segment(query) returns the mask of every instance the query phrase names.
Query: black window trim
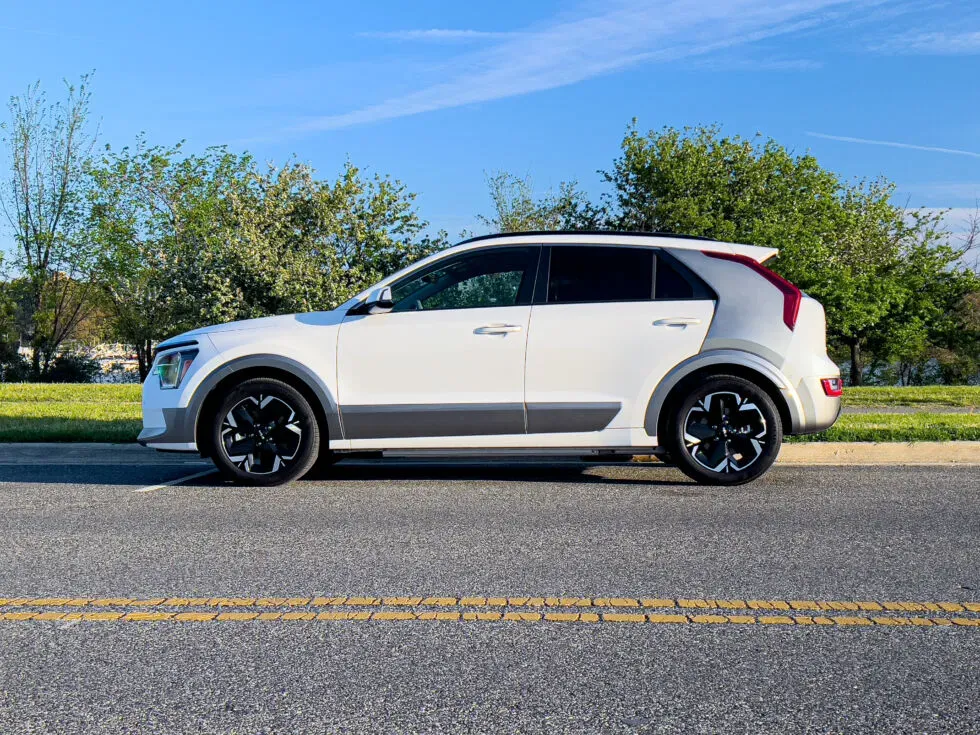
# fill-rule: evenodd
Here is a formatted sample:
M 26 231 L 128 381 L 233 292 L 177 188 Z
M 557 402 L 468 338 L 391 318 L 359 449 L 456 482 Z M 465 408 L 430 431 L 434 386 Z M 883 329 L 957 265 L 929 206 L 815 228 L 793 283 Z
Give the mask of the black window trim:
M 586 304 L 641 303 L 661 301 L 718 301 L 717 295 L 706 282 L 670 253 L 668 249 L 627 243 L 564 243 L 543 245 L 532 302 L 534 306 L 553 306 Z M 556 247 L 627 248 L 637 250 L 649 250 L 653 252 L 652 294 L 650 299 L 626 299 L 615 301 L 597 301 L 551 302 L 547 301 L 550 278 L 552 249 Z M 656 295 L 656 286 L 657 264 L 661 257 L 692 287 L 693 297 L 680 299 L 658 299 Z

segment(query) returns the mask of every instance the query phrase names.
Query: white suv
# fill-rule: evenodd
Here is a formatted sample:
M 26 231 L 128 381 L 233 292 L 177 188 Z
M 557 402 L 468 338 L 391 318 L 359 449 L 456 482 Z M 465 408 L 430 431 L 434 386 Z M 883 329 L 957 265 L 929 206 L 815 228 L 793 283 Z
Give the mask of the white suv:
M 355 452 L 514 453 L 631 454 L 656 451 L 702 484 L 739 484 L 761 476 L 775 460 L 784 434 L 814 433 L 830 427 L 839 415 L 842 386 L 839 369 L 826 355 L 824 308 L 793 285 L 760 264 L 777 250 L 677 236 L 580 232 L 501 235 L 475 238 L 433 255 L 383 281 L 334 310 L 264 318 L 201 328 L 163 342 L 144 387 L 142 444 L 162 450 L 196 451 L 211 459 L 227 477 L 243 483 L 271 485 L 299 478 L 317 462 Z

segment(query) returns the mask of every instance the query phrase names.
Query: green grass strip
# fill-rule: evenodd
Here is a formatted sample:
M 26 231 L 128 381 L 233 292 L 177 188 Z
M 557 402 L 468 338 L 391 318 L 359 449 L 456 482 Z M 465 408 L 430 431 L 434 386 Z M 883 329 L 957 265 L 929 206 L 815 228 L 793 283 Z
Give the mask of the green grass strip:
M 980 441 L 980 414 L 954 414 L 914 413 L 910 414 L 843 414 L 835 425 L 825 432 L 819 434 L 791 437 L 786 441 L 803 442 L 837 441 L 842 442 L 899 442 L 922 441 Z
M 980 386 L 926 386 L 922 387 L 849 387 L 844 389 L 843 402 L 845 406 L 871 407 L 882 406 L 914 406 L 919 405 L 957 407 L 980 407 Z
M 49 384 L 27 383 L 0 383 L 0 404 L 11 402 L 23 402 L 36 403 L 41 402 L 114 404 L 119 403 L 134 403 L 138 407 L 141 401 L 141 385 L 137 384 L 114 385 L 110 384 Z

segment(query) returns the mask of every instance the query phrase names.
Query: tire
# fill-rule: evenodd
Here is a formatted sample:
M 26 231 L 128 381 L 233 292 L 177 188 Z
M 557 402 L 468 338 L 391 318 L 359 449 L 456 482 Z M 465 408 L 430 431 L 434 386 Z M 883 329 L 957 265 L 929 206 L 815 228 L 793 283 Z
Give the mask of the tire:
M 320 446 L 320 429 L 313 410 L 301 393 L 287 383 L 269 378 L 254 378 L 231 387 L 221 401 L 212 421 L 211 433 L 214 463 L 226 478 L 242 485 L 271 486 L 283 484 L 299 478 L 306 474 L 317 460 Z
M 692 386 L 689 393 L 679 400 L 669 424 L 669 450 L 671 458 L 686 475 L 703 485 L 739 485 L 757 479 L 769 469 L 775 460 L 782 442 L 782 425 L 779 412 L 767 392 L 751 381 L 736 376 L 718 375 Z

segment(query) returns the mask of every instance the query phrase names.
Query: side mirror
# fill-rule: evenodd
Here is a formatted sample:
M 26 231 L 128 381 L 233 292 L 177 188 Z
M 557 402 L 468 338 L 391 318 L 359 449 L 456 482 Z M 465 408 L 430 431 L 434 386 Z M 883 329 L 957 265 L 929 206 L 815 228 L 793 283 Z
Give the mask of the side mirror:
M 386 286 L 373 290 L 369 295 L 364 305 L 365 309 L 368 314 L 372 314 L 385 313 L 390 311 L 394 305 L 391 288 Z

